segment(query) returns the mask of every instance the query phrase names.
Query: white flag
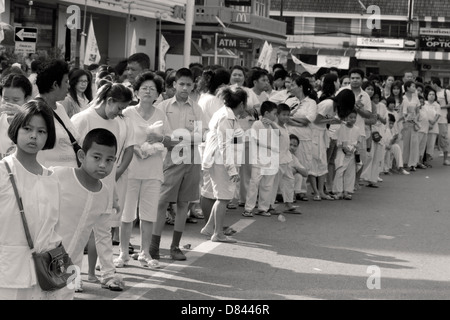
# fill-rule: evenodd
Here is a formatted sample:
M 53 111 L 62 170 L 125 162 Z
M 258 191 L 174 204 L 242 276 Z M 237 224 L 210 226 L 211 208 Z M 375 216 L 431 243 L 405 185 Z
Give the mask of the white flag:
M 272 59 L 273 49 L 272 45 L 269 45 L 267 50 L 266 53 L 264 61 L 262 65 L 261 64 L 261 68 L 268 70 L 270 69 L 270 63 Z
M 5 0 L 0 0 L 0 13 L 4 13 L 5 11 Z
M 137 47 L 136 35 L 136 31 L 134 27 L 131 41 L 131 46 L 129 55 L 131 56 L 132 55 L 136 53 L 137 52 L 136 45 Z
M 269 44 L 265 41 L 262 49 L 261 50 L 260 55 L 258 61 L 259 66 L 262 66 L 265 62 L 266 57 L 269 49 Z
M 170 47 L 170 46 L 162 34 L 161 37 L 160 47 L 159 62 L 159 70 L 161 71 L 165 71 L 165 56 Z
M 84 63 L 86 65 L 97 64 L 99 63 L 101 58 L 98 47 L 94 31 L 92 17 L 91 15 L 90 25 L 88 33 Z
M 311 74 L 315 74 L 321 67 L 319 66 L 307 64 L 303 62 L 296 57 L 292 54 L 291 55 L 292 59 L 295 64 L 298 64 L 302 66 L 305 70 Z

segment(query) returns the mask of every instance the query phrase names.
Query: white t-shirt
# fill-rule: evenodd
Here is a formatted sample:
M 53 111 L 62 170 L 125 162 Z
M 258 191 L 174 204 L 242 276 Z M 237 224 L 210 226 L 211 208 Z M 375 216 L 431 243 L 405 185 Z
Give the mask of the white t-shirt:
M 209 93 L 204 93 L 200 98 L 197 103 L 199 105 L 203 112 L 203 114 L 207 122 L 204 126 L 208 127 L 211 119 L 215 112 L 216 112 L 223 107 L 224 103 L 222 99 L 213 95 Z
M 450 104 L 450 91 L 445 89 L 442 89 L 442 90 L 436 93 L 437 97 L 437 101 L 441 107 L 447 105 L 444 92 L 447 91 L 447 98 Z M 446 108 L 440 108 L 439 113 L 441 115 L 439 118 L 437 123 L 440 124 L 447 124 L 447 117 L 448 109 Z
M 423 107 L 427 112 L 429 121 L 433 121 L 437 114 L 440 114 L 440 106 L 436 101 L 431 104 L 430 105 L 428 101 L 426 101 L 424 106 Z M 439 132 L 438 122 L 431 128 L 430 128 L 428 133 L 431 133 L 438 134 Z
M 140 115 L 137 109 L 137 106 L 133 106 L 126 109 L 123 113 L 126 118 L 129 118 L 130 122 L 133 123 L 135 140 L 136 144 L 140 147 L 146 140 L 147 135 L 146 132 L 146 128 L 158 121 L 162 121 L 163 125 L 157 133 L 167 136 L 170 135 L 170 129 L 166 115 L 162 110 L 155 108 L 154 113 L 150 119 L 146 120 Z M 141 159 L 135 155 L 134 156 L 128 168 L 128 178 L 137 179 L 155 179 L 164 182 L 163 167 L 163 153 L 159 152 L 145 159 Z
M 9 137 L 8 134 L 9 123 L 8 123 L 6 114 L 2 114 L 1 116 L 0 114 L 0 160 L 5 157 L 15 152 L 15 145 Z
M 97 192 L 92 192 L 88 190 L 81 184 L 76 176 L 74 168 L 62 167 L 52 167 L 54 174 L 58 177 L 60 189 L 60 209 L 59 222 L 56 228 L 56 232 L 62 236 L 62 242 L 65 248 L 75 265 L 81 265 L 83 257 L 83 250 L 89 238 L 92 229 L 102 214 L 106 212 L 108 208 L 110 193 L 107 187 L 103 184 L 101 190 Z
M 56 134 L 56 142 L 54 148 L 49 150 L 45 150 L 38 152 L 37 157 L 38 162 L 45 166 L 45 167 L 56 166 L 77 167 L 76 155 L 67 132 L 55 117 L 54 121 Z M 56 103 L 57 109 L 53 111 L 59 116 L 67 128 L 72 134 L 81 147 L 80 136 L 69 118 L 64 107 L 60 103 Z
M 334 110 L 334 101 L 331 99 L 325 99 L 317 105 L 317 114 L 322 116 L 326 119 L 328 119 L 335 118 L 337 114 Z M 313 127 L 314 127 L 320 130 L 326 130 L 326 123 L 318 124 L 313 123 Z

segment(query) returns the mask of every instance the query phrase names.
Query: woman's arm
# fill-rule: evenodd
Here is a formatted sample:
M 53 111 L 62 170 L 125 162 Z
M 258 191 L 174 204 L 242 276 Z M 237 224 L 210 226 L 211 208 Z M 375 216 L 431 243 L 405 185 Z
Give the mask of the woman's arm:
M 134 152 L 134 146 L 130 146 L 126 148 L 123 155 L 121 164 L 118 167 L 116 173 L 116 181 L 118 181 L 122 174 L 125 172 L 132 160 Z

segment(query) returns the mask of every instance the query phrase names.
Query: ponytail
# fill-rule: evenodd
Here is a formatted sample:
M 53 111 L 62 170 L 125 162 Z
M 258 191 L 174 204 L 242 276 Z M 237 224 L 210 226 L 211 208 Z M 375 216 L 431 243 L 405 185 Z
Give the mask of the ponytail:
M 97 101 L 101 103 L 106 101 L 107 99 L 112 98 L 116 102 L 131 102 L 133 98 L 131 90 L 119 83 L 106 82 L 98 91 Z

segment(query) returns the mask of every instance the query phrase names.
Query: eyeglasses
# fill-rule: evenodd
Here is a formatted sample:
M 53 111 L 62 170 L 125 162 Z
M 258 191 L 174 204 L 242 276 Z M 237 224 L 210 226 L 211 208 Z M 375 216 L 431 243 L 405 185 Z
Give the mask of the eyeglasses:
M 156 91 L 158 90 L 154 87 L 141 87 L 140 90 L 145 91 Z

